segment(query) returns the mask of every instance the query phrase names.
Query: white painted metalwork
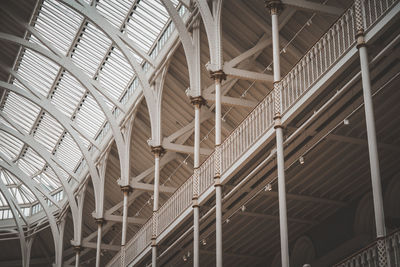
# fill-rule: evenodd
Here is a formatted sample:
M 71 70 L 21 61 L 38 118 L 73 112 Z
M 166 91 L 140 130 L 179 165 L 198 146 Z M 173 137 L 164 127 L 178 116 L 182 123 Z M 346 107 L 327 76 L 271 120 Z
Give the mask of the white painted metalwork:
M 380 267 L 379 259 L 378 240 L 367 246 L 358 252 L 352 255 L 338 264 L 334 265 L 334 267 L 349 267 L 353 266 L 366 267 Z M 388 261 L 388 266 L 400 266 L 400 232 L 398 231 L 393 233 L 386 237 L 380 238 L 386 245 L 386 254 Z
M 323 76 L 355 45 L 355 37 L 354 6 L 351 6 L 315 45 L 281 81 L 282 88 L 282 111 L 283 115 L 291 109 L 300 98 Z M 221 144 L 221 174 L 229 170 L 245 152 L 249 150 L 273 126 L 274 106 L 274 92 L 271 92 Z M 191 176 L 170 198 L 159 210 L 157 214 L 159 223 L 158 236 L 192 205 L 192 182 L 193 176 Z M 151 218 L 126 245 L 129 252 L 129 258 L 128 263 L 140 255 L 150 245 L 151 229 Z M 200 179 L 199 196 L 209 192 L 214 183 L 214 152 L 199 167 Z M 369 9 L 369 5 L 364 5 L 367 21 L 372 19 L 366 32 L 399 1 L 391 1 L 385 8 L 378 12 L 379 16 L 375 16 L 375 11 Z M 112 262 L 116 261 L 117 255 Z

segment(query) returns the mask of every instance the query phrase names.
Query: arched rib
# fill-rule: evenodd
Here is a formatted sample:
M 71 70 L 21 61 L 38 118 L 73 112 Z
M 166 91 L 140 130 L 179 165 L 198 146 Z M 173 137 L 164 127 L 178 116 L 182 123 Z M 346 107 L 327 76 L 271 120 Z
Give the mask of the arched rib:
M 32 136 L 20 133 L 8 127 L 1 123 L 0 124 L 0 130 L 1 130 L 9 134 L 28 145 L 30 147 L 40 156 L 44 159 L 44 160 L 53 170 L 57 176 L 67 196 L 68 202 L 70 206 L 72 215 L 74 232 L 74 240 L 78 232 L 78 209 L 76 201 L 72 191 L 68 183 L 62 179 L 62 175 L 56 165 L 53 161 L 54 161 L 55 156 L 51 154 L 39 143 L 35 140 Z
M 23 228 L 22 223 L 18 215 L 19 215 L 20 212 L 22 217 L 24 215 L 19 211 L 17 211 L 18 204 L 16 202 L 15 204 L 15 199 L 13 198 L 8 190 L 8 188 L 4 185 L 2 181 L 0 179 L 0 190 L 8 203 L 8 205 L 13 215 L 19 234 L 19 241 L 20 239 L 22 266 L 26 267 L 26 264 L 27 260 L 25 256 L 26 254 L 26 242 Z
M 92 178 L 94 188 L 97 193 L 99 186 L 99 182 L 100 180 L 97 169 L 94 164 L 94 162 L 89 154 L 87 150 L 79 138 L 79 133 L 73 128 L 71 126 L 67 117 L 55 108 L 53 104 L 47 99 L 43 97 L 37 97 L 27 91 L 21 89 L 11 84 L 0 81 L 0 87 L 10 91 L 28 100 L 37 105 L 50 114 L 53 118 L 57 120 L 71 136 L 81 151 L 83 156 L 86 161 L 89 168 L 89 172 Z M 64 165 L 59 163 L 58 165 Z M 56 163 L 59 162 L 57 159 Z M 96 192 L 95 196 L 95 198 L 97 194 Z
M 6 170 L 12 174 L 29 188 L 34 196 L 35 196 L 42 207 L 48 219 L 53 237 L 55 252 L 56 250 L 56 245 L 59 239 L 59 233 L 55 218 L 53 214 L 50 210 L 46 202 L 41 194 L 34 185 L 30 182 L 30 178 L 22 171 L 19 168 L 16 164 L 11 161 L 2 153 L 0 153 L 0 158 L 4 160 L 0 160 L 0 167 Z M 56 251 L 55 256 L 56 259 L 55 262 L 59 262 L 60 261 L 58 253 Z

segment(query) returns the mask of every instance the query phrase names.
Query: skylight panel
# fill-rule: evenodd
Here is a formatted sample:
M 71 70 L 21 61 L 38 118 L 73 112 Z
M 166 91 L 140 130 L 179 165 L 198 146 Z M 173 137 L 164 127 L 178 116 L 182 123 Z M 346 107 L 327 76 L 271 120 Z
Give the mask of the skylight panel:
M 0 206 L 8 206 L 8 204 L 4 196 L 3 195 L 3 194 L 0 190 Z
M 97 103 L 91 95 L 88 95 L 80 108 L 80 109 L 76 116 L 76 121 L 79 126 L 84 130 L 85 130 L 86 134 L 93 138 L 94 138 L 99 129 L 105 120 L 105 116 L 100 108 Z
M 21 158 L 16 162 L 18 166 L 21 170 L 22 171 L 28 176 L 34 176 L 39 170 L 32 161 L 33 160 L 27 159 L 23 157 L 24 158 Z
M 128 13 L 134 2 L 135 1 L 130 1 L 108 0 L 101 0 L 103 1 L 99 1 L 98 5 L 96 7 L 100 13 L 101 14 L 115 27 L 120 28 Z
M 14 185 L 18 184 L 7 174 L 9 173 L 6 173 L 4 169 L 0 169 L 1 176 L 2 182 L 7 186 Z
M 19 190 L 16 190 L 15 195 L 14 195 L 17 201 L 17 203 L 22 204 L 24 204 L 24 199 L 22 198 Z
M 63 127 L 52 117 L 49 114 L 45 113 L 42 118 L 38 127 L 35 133 L 34 138 L 45 147 L 47 151 L 51 152 L 54 148 L 59 140 L 64 131 Z
M 70 134 L 67 133 L 64 138 L 63 141 L 58 148 L 56 154 L 60 161 L 63 162 L 69 171 L 73 171 L 77 165 L 77 164 L 82 156 L 81 152 L 76 144 L 70 135 Z
M 153 45 L 155 41 L 164 27 L 169 18 L 169 17 L 166 11 L 159 1 L 152 1 L 150 2 L 141 0 L 134 11 L 131 15 L 129 20 L 126 25 L 126 32 L 129 37 L 137 42 L 140 47 L 144 50 L 148 52 Z
M 35 25 L 35 29 L 50 43 L 58 49 L 65 55 L 66 55 L 69 49 L 82 22 L 83 18 L 78 14 L 57 1 L 53 0 L 45 0 L 41 6 L 39 15 L 36 20 Z
M 2 117 L 0 115 L 0 123 L 4 124 L 5 126 L 10 128 L 14 129 L 14 127 Z
M 46 97 L 51 89 L 55 79 L 60 67 L 56 64 L 50 60 L 30 50 L 26 50 L 24 54 L 23 58 L 18 68 L 18 72 L 22 78 L 30 84 L 37 92 Z
M 1 152 L 7 156 L 9 156 L 9 160 L 14 158 L 18 155 L 22 148 L 24 144 L 19 140 L 12 136 L 7 133 L 0 131 L 0 148 Z
M 48 180 L 48 183 L 52 185 L 55 188 L 53 189 L 58 189 L 62 185 L 59 179 L 65 179 L 63 176 L 59 177 L 56 174 L 52 169 L 52 168 L 48 167 L 50 168 L 45 168 L 47 169 L 43 172 L 42 172 L 41 176 Z
M 24 154 L 23 159 L 29 164 L 37 171 L 42 170 L 46 164 L 43 158 L 40 157 L 33 149 L 29 147 Z
M 127 88 L 131 79 L 133 78 L 134 72 L 130 65 L 119 49 L 115 48 L 108 59 L 101 72 L 98 79 L 101 85 L 107 90 L 108 94 L 112 96 L 116 100 L 120 98 L 123 90 Z
M 44 173 L 39 174 L 36 178 L 42 187 L 46 189 L 47 191 L 52 192 L 60 187 L 61 185 L 62 184 L 58 183 L 55 176 L 53 177 L 49 176 Z
M 57 88 L 54 92 L 51 100 L 54 105 L 63 113 L 68 117 L 71 118 L 77 106 L 80 101 L 86 90 L 69 72 L 64 72 Z
M 34 104 L 24 98 L 19 96 L 12 92 L 9 92 L 7 99 L 4 106 L 3 111 L 7 116 L 27 133 L 29 133 L 41 109 Z
M 31 203 L 35 201 L 36 201 L 36 197 L 34 195 L 31 191 L 31 190 L 27 188 L 24 184 L 21 184 L 19 188 L 19 189 L 26 199 Z
M 84 33 L 80 39 L 74 52 L 72 59 L 75 64 L 80 68 L 86 72 L 90 77 L 94 76 L 98 68 L 105 56 L 112 43 L 106 35 L 89 22 L 85 29 Z

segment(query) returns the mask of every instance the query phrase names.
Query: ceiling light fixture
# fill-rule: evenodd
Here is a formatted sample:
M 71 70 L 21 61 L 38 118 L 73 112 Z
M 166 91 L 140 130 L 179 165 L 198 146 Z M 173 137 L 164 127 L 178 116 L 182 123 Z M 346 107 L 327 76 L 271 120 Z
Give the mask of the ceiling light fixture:
M 272 185 L 269 183 L 268 183 L 265 188 L 264 190 L 267 192 L 267 191 L 271 191 L 272 189 Z

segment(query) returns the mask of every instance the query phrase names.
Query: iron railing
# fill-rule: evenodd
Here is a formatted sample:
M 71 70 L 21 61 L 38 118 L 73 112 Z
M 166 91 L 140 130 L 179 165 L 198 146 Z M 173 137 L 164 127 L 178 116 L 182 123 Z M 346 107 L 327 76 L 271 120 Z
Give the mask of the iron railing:
M 371 244 L 354 254 L 337 264 L 332 267 L 379 267 L 379 254 L 377 240 Z M 386 246 L 386 262 L 388 267 L 400 266 L 400 231 L 397 231 L 383 239 Z
M 355 35 L 355 15 L 354 4 L 344 12 L 344 13 L 320 39 L 303 57 L 281 81 L 281 107 L 283 114 L 287 111 L 324 75 L 331 69 L 334 64 L 356 44 Z M 262 136 L 273 126 L 274 102 L 274 93 L 272 90 L 224 141 L 221 145 L 221 170 L 222 174 L 228 169 Z M 156 231 L 157 237 L 188 208 L 192 205 L 192 190 L 193 174 L 164 204 L 155 215 L 155 220 L 157 224 Z M 389 10 L 400 0 L 365 0 L 362 6 L 364 19 L 364 27 L 366 32 Z M 127 244 L 125 259 L 126 263 L 130 263 L 145 249 L 151 244 L 152 218 L 139 231 Z M 214 152 L 205 160 L 199 168 L 199 194 L 201 195 L 214 184 Z M 111 262 L 113 267 L 113 262 L 119 257 L 118 253 Z

